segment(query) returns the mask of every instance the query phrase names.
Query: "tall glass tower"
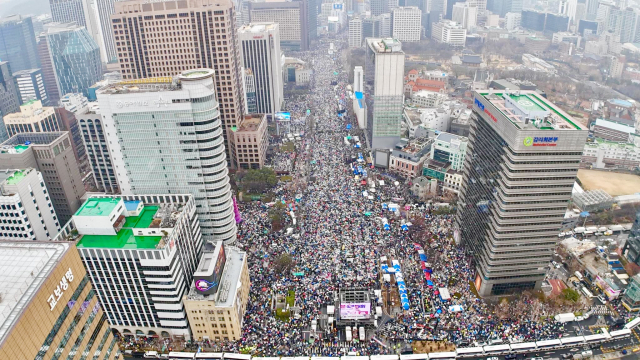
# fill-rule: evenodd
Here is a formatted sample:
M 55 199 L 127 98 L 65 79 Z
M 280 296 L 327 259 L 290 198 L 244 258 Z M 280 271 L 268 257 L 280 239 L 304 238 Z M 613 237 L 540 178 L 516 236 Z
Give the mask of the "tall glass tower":
M 102 69 L 99 46 L 93 39 L 84 27 L 71 23 L 65 23 L 49 27 L 46 37 L 49 55 L 54 72 L 57 86 L 59 94 L 63 95 L 69 93 L 81 93 L 85 96 L 88 96 L 88 89 L 97 82 L 102 79 Z

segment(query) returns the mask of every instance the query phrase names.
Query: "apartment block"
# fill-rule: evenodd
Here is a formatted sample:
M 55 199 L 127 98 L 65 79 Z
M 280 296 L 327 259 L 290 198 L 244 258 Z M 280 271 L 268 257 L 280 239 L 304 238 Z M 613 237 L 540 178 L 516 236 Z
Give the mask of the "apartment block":
M 228 127 L 237 126 L 242 117 L 244 108 L 242 90 L 241 54 L 236 30 L 234 6 L 232 0 L 195 0 L 187 2 L 173 0 L 151 3 L 147 0 L 129 0 L 115 3 L 115 14 L 111 17 L 113 34 L 122 75 L 124 80 L 175 76 L 184 71 L 199 68 L 214 69 L 214 86 L 219 104 L 218 108 L 224 136 Z M 272 18 L 261 21 L 276 21 Z

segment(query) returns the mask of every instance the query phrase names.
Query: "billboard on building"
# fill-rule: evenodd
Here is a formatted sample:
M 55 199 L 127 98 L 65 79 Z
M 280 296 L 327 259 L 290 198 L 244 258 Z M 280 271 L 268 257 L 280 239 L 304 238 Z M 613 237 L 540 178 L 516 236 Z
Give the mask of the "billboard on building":
M 289 121 L 291 120 L 291 116 L 290 112 L 276 112 L 275 117 L 277 121 Z
M 215 294 L 219 287 L 226 262 L 226 253 L 222 241 L 219 241 L 213 253 L 213 256 L 203 256 L 204 265 L 202 262 L 198 270 L 194 275 L 194 281 L 196 289 L 201 292 L 207 294 Z M 212 265 L 211 263 L 215 258 L 215 261 Z
M 340 313 L 341 319 L 365 319 L 370 317 L 371 313 L 371 303 L 340 303 Z

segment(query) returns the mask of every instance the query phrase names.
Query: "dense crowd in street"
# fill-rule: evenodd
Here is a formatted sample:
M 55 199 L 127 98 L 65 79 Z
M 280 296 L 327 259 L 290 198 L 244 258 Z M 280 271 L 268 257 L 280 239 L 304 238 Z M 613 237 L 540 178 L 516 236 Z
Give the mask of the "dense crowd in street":
M 347 102 L 346 86 L 347 74 L 341 67 L 340 55 L 327 55 L 328 42 L 324 42 L 313 51 L 302 54 L 303 60 L 313 63 L 315 82 L 309 95 L 287 103 L 286 108 L 301 139 L 295 142 L 295 162 L 291 153 L 279 153 L 272 158 L 272 166 L 279 171 L 289 171 L 301 187 L 294 189 L 281 182 L 274 191 L 277 201 L 292 207 L 282 211 L 288 222 L 283 230 L 272 232 L 267 205 L 255 203 L 241 205 L 243 217 L 238 241 L 250 255 L 251 294 L 244 321 L 242 340 L 213 347 L 225 351 L 247 350 L 262 356 L 373 354 L 390 353 L 417 340 L 446 340 L 459 345 L 488 342 L 493 339 L 516 340 L 555 338 L 565 330 L 555 322 L 537 323 L 528 318 L 525 310 L 508 319 L 499 319 L 492 315 L 491 308 L 473 294 L 470 285 L 474 275 L 472 260 L 452 239 L 452 215 L 436 215 L 427 207 L 412 204 L 405 185 L 368 167 L 367 180 L 383 180 L 373 193 L 363 196 L 363 190 L 368 190 L 354 175 L 350 163 L 363 150 L 344 143 L 344 136 L 357 135 L 355 122 L 348 114 L 337 115 L 338 104 Z M 378 328 L 369 328 L 367 341 L 345 342 L 344 330 L 323 330 L 312 333 L 310 324 L 326 313 L 327 305 L 334 305 L 339 290 L 352 288 L 381 289 L 389 286 L 397 292 L 392 283 L 381 284 L 379 264 L 382 256 L 401 261 L 409 299 L 409 310 L 403 310 L 398 303 L 384 308 L 391 315 L 378 318 Z M 285 295 L 290 291 L 295 291 L 295 310 L 288 321 L 277 318 L 271 300 L 277 295 Z M 426 251 L 433 285 L 428 287 L 414 243 Z M 286 273 L 276 273 L 275 262 L 284 252 L 293 258 L 293 269 Z M 403 230 L 401 220 L 424 219 L 419 233 L 417 227 Z M 392 201 L 400 203 L 400 210 L 394 214 L 381 206 Z M 450 300 L 441 300 L 438 290 L 445 286 L 453 296 Z M 462 312 L 449 311 L 450 305 L 461 305 Z M 389 230 L 384 229 L 382 218 L 388 219 Z M 302 196 L 298 203 L 294 198 L 299 192 Z M 290 211 L 297 217 L 294 226 Z M 346 124 L 353 124 L 354 128 L 347 131 Z M 305 116 L 308 108 L 312 115 Z

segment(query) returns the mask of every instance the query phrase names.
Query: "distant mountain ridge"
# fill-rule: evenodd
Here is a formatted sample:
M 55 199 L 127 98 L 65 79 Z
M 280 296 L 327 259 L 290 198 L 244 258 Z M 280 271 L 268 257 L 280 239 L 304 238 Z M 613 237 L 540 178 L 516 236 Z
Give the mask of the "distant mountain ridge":
M 51 13 L 50 12 L 49 0 L 10 0 L 6 1 L 0 1 L 0 17 L 5 17 L 9 15 L 15 14 L 28 15 L 39 15 L 47 13 Z

